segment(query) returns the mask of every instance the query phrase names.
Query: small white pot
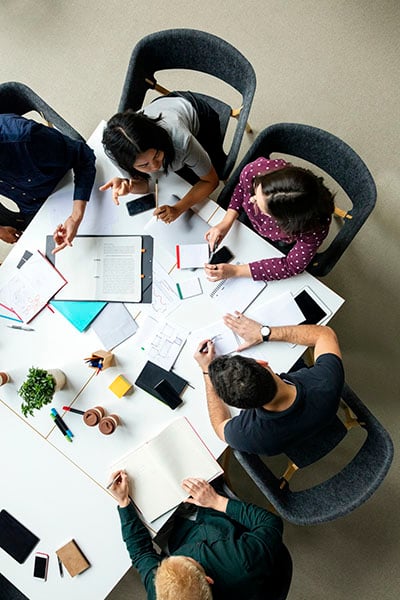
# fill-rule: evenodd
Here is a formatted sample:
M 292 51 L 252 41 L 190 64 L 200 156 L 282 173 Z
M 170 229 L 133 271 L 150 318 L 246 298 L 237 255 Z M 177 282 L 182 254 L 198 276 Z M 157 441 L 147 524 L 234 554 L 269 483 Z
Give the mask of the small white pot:
M 55 392 L 61 390 L 64 386 L 66 382 L 66 377 L 63 371 L 59 369 L 46 369 L 49 374 L 54 378 L 55 382 Z

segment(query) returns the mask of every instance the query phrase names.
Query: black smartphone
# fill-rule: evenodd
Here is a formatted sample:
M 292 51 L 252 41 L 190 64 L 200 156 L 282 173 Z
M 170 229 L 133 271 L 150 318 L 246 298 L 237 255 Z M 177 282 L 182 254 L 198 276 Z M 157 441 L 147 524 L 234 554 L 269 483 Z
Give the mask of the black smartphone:
M 227 263 L 231 261 L 234 257 L 233 253 L 231 252 L 227 246 L 224 246 L 214 253 L 212 257 L 209 261 L 209 264 L 216 264 Z
M 49 558 L 48 554 L 38 552 L 35 554 L 34 571 L 33 576 L 36 578 L 41 579 L 46 582 L 47 578 L 47 575 Z
M 130 216 L 133 216 L 151 209 L 154 209 L 156 204 L 155 201 L 155 197 L 153 193 L 150 193 L 146 195 L 134 200 L 130 201 L 126 204 L 127 209 Z
M 174 389 L 171 385 L 166 379 L 162 379 L 161 381 L 154 386 L 154 390 L 157 391 L 160 396 L 161 401 L 167 405 L 174 411 L 181 403 L 182 405 L 182 400 Z
M 328 314 L 316 300 L 306 290 L 302 290 L 298 295 L 294 297 L 295 302 L 296 302 L 306 319 L 300 324 L 319 324 Z
M 39 538 L 30 531 L 8 512 L 3 509 L 0 513 L 0 547 L 4 550 L 19 563 L 22 564 L 26 559 L 39 541 Z

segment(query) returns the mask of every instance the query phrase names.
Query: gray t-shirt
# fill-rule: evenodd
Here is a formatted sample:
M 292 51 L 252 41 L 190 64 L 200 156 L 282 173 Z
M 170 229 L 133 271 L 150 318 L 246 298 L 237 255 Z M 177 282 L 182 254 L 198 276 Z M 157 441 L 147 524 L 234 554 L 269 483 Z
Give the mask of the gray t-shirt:
M 158 124 L 168 131 L 172 140 L 175 152 L 175 158 L 169 167 L 174 171 L 180 170 L 183 166 L 187 166 L 200 178 L 207 174 L 211 170 L 212 164 L 210 159 L 207 153 L 195 137 L 199 129 L 199 120 L 196 112 L 190 102 L 183 98 L 177 97 L 161 97 L 144 108 L 143 111 L 145 115 L 152 118 L 157 118 L 161 113 L 162 119 Z

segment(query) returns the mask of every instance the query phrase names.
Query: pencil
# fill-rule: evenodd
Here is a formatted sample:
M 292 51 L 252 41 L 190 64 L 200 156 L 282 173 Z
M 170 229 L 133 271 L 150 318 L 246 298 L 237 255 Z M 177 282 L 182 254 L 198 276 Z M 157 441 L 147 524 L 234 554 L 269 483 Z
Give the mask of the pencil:
M 159 205 L 158 200 L 158 178 L 156 178 L 155 183 L 155 207 L 157 211 Z M 158 219 L 158 214 L 157 216 L 157 221 Z
M 155 181 L 155 208 L 158 209 L 158 177 Z

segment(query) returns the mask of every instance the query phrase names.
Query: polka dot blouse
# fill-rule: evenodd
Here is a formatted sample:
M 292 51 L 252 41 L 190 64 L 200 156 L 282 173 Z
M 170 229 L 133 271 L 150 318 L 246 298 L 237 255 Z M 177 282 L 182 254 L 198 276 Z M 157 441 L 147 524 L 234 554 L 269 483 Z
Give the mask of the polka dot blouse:
M 228 208 L 239 212 L 241 208 L 245 211 L 254 229 L 262 236 L 273 241 L 280 241 L 295 244 L 286 256 L 279 258 L 269 258 L 249 263 L 252 279 L 257 280 L 274 280 L 287 278 L 303 272 L 310 262 L 329 231 L 330 219 L 316 230 L 291 236 L 282 230 L 274 218 L 255 210 L 254 206 L 249 199 L 254 195 L 253 182 L 255 176 L 284 168 L 288 163 L 282 159 L 271 160 L 261 157 L 250 163 L 242 170 L 239 182 L 235 188 Z

